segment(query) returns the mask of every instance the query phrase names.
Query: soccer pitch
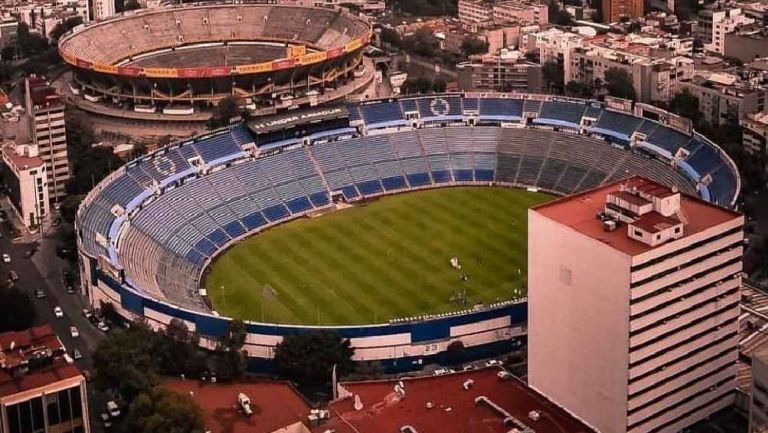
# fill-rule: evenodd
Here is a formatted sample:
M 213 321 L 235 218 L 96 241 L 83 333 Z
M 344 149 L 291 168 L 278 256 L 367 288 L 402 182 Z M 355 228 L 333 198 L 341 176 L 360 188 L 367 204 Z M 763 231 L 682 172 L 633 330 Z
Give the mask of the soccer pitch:
M 225 316 L 265 322 L 309 325 L 349 325 L 379 323 L 395 318 L 454 311 L 469 308 L 479 302 L 488 303 L 525 296 L 527 238 L 526 212 L 529 207 L 551 199 L 550 195 L 498 187 L 454 187 L 396 195 L 310 219 L 304 218 L 287 223 L 245 240 L 225 252 L 212 265 L 205 282 L 214 310 Z M 458 257 L 461 270 L 454 269 L 449 263 L 452 256 Z M 462 282 L 463 273 L 469 278 Z

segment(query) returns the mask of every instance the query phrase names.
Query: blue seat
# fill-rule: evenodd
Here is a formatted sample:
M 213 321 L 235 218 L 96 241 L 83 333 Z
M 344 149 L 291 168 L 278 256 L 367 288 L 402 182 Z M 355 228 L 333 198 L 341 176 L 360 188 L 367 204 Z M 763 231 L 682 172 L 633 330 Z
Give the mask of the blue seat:
M 350 185 L 341 188 L 342 193 L 347 200 L 352 200 L 359 197 L 360 195 L 354 185 Z
M 396 176 L 394 177 L 390 177 L 382 179 L 382 184 L 384 188 L 388 191 L 396 190 L 406 188 L 407 186 L 405 178 L 402 176 Z
M 210 256 L 217 248 L 215 244 L 210 241 L 206 238 L 201 238 L 195 246 L 196 250 L 200 251 L 207 256 Z
M 289 210 L 282 204 L 277 204 L 279 205 L 274 205 L 267 208 L 263 210 L 264 216 L 270 221 L 274 222 L 290 216 Z
M 428 173 L 414 173 L 412 174 L 408 174 L 407 177 L 409 184 L 413 187 L 423 186 L 431 184 L 431 180 Z
M 216 229 L 206 237 L 219 246 L 223 246 L 230 240 L 226 233 L 220 229 Z
M 235 238 L 244 234 L 246 231 L 242 225 L 237 221 L 232 221 L 224 227 L 225 232 L 231 237 Z
M 258 211 L 252 213 L 245 217 L 241 220 L 243 224 L 249 231 L 254 230 L 258 228 L 267 224 L 267 222 L 263 215 Z
M 199 266 L 203 264 L 205 260 L 205 257 L 197 251 L 193 249 L 186 254 L 186 259 L 192 263 Z
M 474 174 L 476 182 L 477 181 L 490 182 L 494 180 L 494 176 L 495 174 L 494 170 L 475 170 L 475 174 Z
M 303 212 L 312 209 L 312 205 L 307 197 L 300 197 L 293 199 L 286 202 L 287 207 L 291 212 L 295 214 Z
M 318 192 L 310 195 L 309 199 L 315 207 L 321 207 L 326 205 L 330 203 L 330 199 L 327 192 Z
M 371 195 L 379 193 L 383 191 L 381 184 L 378 180 L 370 180 L 357 184 L 357 187 L 361 193 L 361 194 L 366 195 Z
M 465 169 L 461 169 L 459 170 L 453 170 L 453 174 L 454 178 L 457 182 L 464 182 L 473 181 L 474 179 L 473 174 L 473 170 Z
M 432 177 L 436 183 L 442 183 L 451 182 L 452 180 L 450 171 L 446 170 L 442 170 L 438 171 L 433 171 L 432 173 Z

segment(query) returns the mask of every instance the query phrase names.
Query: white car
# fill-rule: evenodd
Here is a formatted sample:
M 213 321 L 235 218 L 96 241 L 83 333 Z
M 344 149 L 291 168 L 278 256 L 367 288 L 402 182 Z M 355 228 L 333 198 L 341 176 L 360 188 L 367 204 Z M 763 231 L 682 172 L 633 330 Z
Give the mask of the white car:
M 60 306 L 56 306 L 54 309 L 54 314 L 56 318 L 63 318 L 64 316 L 64 314 L 62 309 Z
M 71 326 L 70 329 L 70 334 L 72 338 L 77 338 L 79 337 L 79 333 L 78 329 L 74 326 Z
M 502 361 L 492 359 L 487 361 L 486 361 L 485 365 L 487 366 L 485 367 L 497 366 L 501 366 L 503 365 Z
M 440 368 L 436 370 L 435 369 L 434 374 L 436 376 L 440 376 L 454 373 L 456 372 L 452 369 L 448 368 Z
M 109 326 L 103 321 L 102 321 L 98 323 L 97 327 L 100 331 L 105 332 L 105 333 L 109 331 Z
M 2 255 L 2 259 L 4 263 L 10 263 L 11 261 L 10 255 L 6 253 L 3 253 Z
M 114 418 L 119 417 L 121 413 L 118 404 L 113 401 L 108 401 L 106 405 L 107 412 L 108 412 L 110 416 Z

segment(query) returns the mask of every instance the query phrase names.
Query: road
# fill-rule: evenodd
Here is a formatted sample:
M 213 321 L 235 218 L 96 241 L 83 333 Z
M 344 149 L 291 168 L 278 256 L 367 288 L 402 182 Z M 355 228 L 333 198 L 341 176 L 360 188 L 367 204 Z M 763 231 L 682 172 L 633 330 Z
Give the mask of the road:
M 74 362 L 80 369 L 93 371 L 92 352 L 105 335 L 101 332 L 82 315 L 82 309 L 87 306 L 87 301 L 78 294 L 67 294 L 61 277 L 64 270 L 68 269 L 68 263 L 56 255 L 56 241 L 54 233 L 42 238 L 28 235 L 20 240 L 11 241 L 8 231 L 3 231 L 0 241 L 0 252 L 10 254 L 11 262 L 0 264 L 3 274 L 13 269 L 19 276 L 16 286 L 29 293 L 34 300 L 37 313 L 36 324 L 49 324 L 53 327 L 70 356 L 76 347 L 82 354 L 83 358 Z M 89 386 L 90 413 L 93 427 L 98 426 L 97 418 L 103 407 L 105 399 L 96 392 L 95 387 Z M 39 245 L 36 253 L 30 258 L 25 258 L 25 253 L 34 247 L 33 241 Z M 60 306 L 65 314 L 63 318 L 56 318 L 53 311 L 55 306 Z M 34 295 L 39 287 L 46 293 L 45 299 L 36 299 Z M 75 326 L 80 334 L 78 338 L 72 338 L 70 334 L 70 326 Z M 10 205 L 5 197 L 1 202 L 4 210 L 10 210 Z M 15 218 L 12 212 L 8 211 L 9 217 Z M 100 431 L 96 428 L 91 431 Z

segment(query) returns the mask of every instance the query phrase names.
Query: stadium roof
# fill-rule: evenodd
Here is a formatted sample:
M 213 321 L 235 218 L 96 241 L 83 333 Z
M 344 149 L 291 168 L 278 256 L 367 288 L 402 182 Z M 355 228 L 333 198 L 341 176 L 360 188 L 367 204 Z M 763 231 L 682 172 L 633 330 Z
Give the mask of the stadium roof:
M 603 222 L 595 216 L 605 209 L 607 194 L 619 194 L 622 187 L 635 187 L 657 197 L 663 197 L 676 193 L 670 188 L 640 176 L 634 176 L 629 178 L 617 181 L 586 191 L 561 198 L 531 208 L 531 212 L 536 212 L 629 255 L 639 255 L 660 246 L 654 247 L 629 237 L 626 229 L 605 232 Z M 742 216 L 738 213 L 715 205 L 695 197 L 680 193 L 681 197 L 680 201 L 681 214 L 685 216 L 684 227 L 684 238 Z M 653 224 L 659 221 L 646 221 L 634 224 Z
M 419 433 L 444 433 L 448 431 L 468 433 L 508 433 L 513 426 L 523 431 L 520 424 L 526 425 L 537 432 L 558 433 L 594 432 L 591 428 L 511 375 L 504 380 L 498 376 L 500 369 L 488 368 L 480 370 L 439 376 L 402 379 L 405 395 L 401 397 L 394 391 L 395 381 L 354 382 L 341 384 L 339 388 L 351 394 L 330 404 L 331 420 L 313 429 L 317 433 L 333 430 L 337 433 L 365 433 L 398 432 L 407 425 Z M 496 405 L 500 411 L 485 403 L 476 404 L 476 399 L 481 396 Z M 359 411 L 354 409 L 354 398 L 350 395 L 358 395 L 363 406 Z M 505 424 L 511 417 L 520 423 Z M 469 381 L 473 382 L 467 390 L 463 385 Z
M 166 388 L 179 392 L 191 395 L 204 412 L 206 429 L 212 433 L 270 433 L 286 426 L 305 420 L 310 411 L 309 405 L 287 381 L 262 381 L 214 384 L 195 380 L 170 379 L 162 383 Z M 237 407 L 238 393 L 244 393 L 250 398 L 253 415 L 247 418 Z

